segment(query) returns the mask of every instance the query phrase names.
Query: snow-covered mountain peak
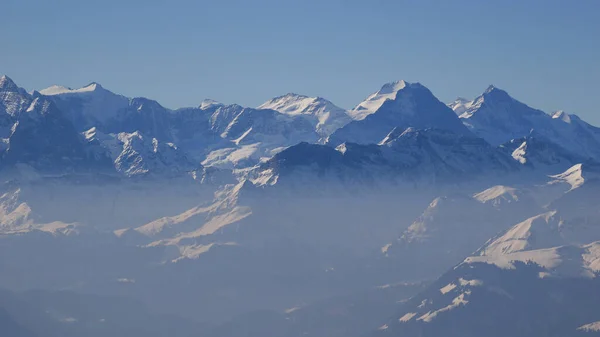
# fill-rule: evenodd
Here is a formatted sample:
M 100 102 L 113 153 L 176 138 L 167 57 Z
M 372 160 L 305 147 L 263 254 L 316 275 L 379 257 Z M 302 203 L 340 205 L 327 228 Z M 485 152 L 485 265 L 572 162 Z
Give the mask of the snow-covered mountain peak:
M 217 101 L 210 99 L 204 99 L 201 103 L 199 107 L 200 109 L 204 110 L 215 107 L 223 106 L 224 104 L 221 103 Z
M 490 84 L 486 89 L 484 92 L 484 94 L 490 93 L 495 90 L 500 90 L 497 88 L 492 84 Z
M 19 89 L 12 79 L 5 75 L 2 75 L 2 77 L 0 77 L 0 90 L 3 91 L 16 91 Z
M 59 85 L 53 85 L 47 88 L 38 91 L 42 94 L 47 96 L 51 96 L 65 94 L 77 94 L 93 92 L 101 90 L 105 90 L 99 83 L 93 82 L 83 87 L 78 89 L 71 89 L 71 88 Z
M 391 82 L 385 84 L 376 92 L 367 97 L 366 99 L 349 112 L 351 117 L 356 120 L 362 120 L 379 109 L 386 100 L 391 99 L 395 99 L 397 92 L 407 87 L 416 85 L 421 86 L 418 83 L 414 84 L 409 83 L 403 80 Z
M 383 85 L 381 89 L 378 92 L 378 94 L 383 95 L 397 92 L 398 91 L 405 88 L 405 87 L 410 84 L 403 80 L 399 80 L 397 81 L 389 82 Z
M 464 99 L 458 99 L 454 102 L 448 105 L 451 108 L 458 114 L 463 121 L 474 116 L 474 114 L 482 111 L 486 111 L 486 115 L 488 110 L 494 110 L 495 113 L 501 112 L 511 114 L 515 109 L 511 106 L 506 106 L 512 104 L 514 100 L 507 92 L 492 85 L 489 85 L 483 93 L 472 101 L 468 101 Z
M 41 94 L 49 96 L 56 95 L 61 93 L 65 93 L 73 91 L 73 89 L 71 88 L 59 85 L 53 85 L 49 87 L 39 91 Z
M 309 97 L 309 96 L 292 93 L 288 93 L 269 100 L 258 107 L 258 109 L 268 109 L 275 110 L 282 113 L 291 115 L 306 114 L 314 114 L 316 108 L 326 106 L 338 110 L 343 110 L 336 106 L 331 102 L 323 98 L 317 97 Z
M 315 129 L 322 138 L 328 136 L 333 132 L 351 121 L 351 119 L 345 110 L 337 106 L 328 100 L 320 97 L 312 97 L 291 93 L 276 97 L 260 105 L 257 109 L 268 109 L 277 111 L 290 116 L 297 116 L 301 115 L 307 117 L 315 125 Z
M 344 142 L 350 142 L 362 144 L 378 144 L 396 127 L 400 127 L 400 131 L 411 126 L 420 129 L 432 128 L 448 130 L 460 135 L 472 135 L 455 113 L 445 104 L 439 101 L 429 89 L 419 83 L 410 83 L 402 81 L 388 84 L 380 91 L 371 96 L 352 111 L 348 112 L 356 119 L 356 113 L 368 113 L 361 119 L 355 120 L 334 132 L 328 140 L 328 144 L 337 145 Z M 399 88 L 399 90 L 391 93 L 389 92 Z M 376 109 L 371 114 L 372 109 Z
M 494 86 L 495 85 L 490 85 L 485 91 L 481 97 L 485 100 L 489 100 L 487 101 L 493 100 L 494 102 L 499 101 L 506 101 L 510 102 L 514 99 L 505 91 Z

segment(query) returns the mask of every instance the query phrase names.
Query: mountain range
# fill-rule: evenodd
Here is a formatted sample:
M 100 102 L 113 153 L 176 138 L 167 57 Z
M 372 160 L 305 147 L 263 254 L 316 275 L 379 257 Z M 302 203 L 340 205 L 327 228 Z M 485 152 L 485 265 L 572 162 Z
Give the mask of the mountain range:
M 348 111 L 323 98 L 289 93 L 252 108 L 204 100 L 195 107 L 168 109 L 151 99 L 118 95 L 94 82 L 77 90 L 57 85 L 29 93 L 4 75 L 0 77 L 0 255 L 0 289 L 0 326 L 27 337 L 94 335 L 160 336 L 171 330 L 174 336 L 406 336 L 575 336 L 600 334 L 597 291 L 600 268 L 600 130 L 573 114 L 544 112 L 513 99 L 506 91 L 491 86 L 472 101 L 462 98 L 445 105 L 422 83 L 389 82 Z M 111 313 L 117 307 L 137 313 L 128 320 Z

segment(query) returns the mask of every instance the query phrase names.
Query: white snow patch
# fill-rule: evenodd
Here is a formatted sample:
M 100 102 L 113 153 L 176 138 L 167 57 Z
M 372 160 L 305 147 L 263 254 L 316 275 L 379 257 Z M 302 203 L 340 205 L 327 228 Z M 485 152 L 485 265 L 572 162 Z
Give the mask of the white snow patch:
M 564 182 L 570 185 L 572 190 L 577 188 L 583 185 L 585 181 L 585 177 L 584 179 L 582 164 L 576 164 L 570 168 L 566 171 L 560 174 L 549 176 L 555 180 L 548 184 L 554 184 Z
M 412 313 L 412 312 L 404 315 L 400 318 L 399 319 L 400 322 L 407 322 L 411 320 L 411 319 L 417 315 L 417 313 Z
M 600 331 L 600 321 L 595 322 L 591 323 L 582 326 L 576 329 L 579 330 L 589 332 L 596 332 Z
M 449 284 L 441 288 L 440 291 L 442 294 L 446 294 L 448 293 L 457 287 L 457 285 L 452 283 Z
M 456 308 L 462 305 L 468 304 L 468 301 L 464 298 L 469 295 L 470 295 L 470 291 L 465 291 L 465 292 L 456 297 L 452 300 L 452 303 L 445 307 L 435 311 L 431 312 L 431 311 L 421 316 L 416 320 L 421 320 L 425 322 L 430 322 L 439 314 Z
M 527 157 L 526 159 L 527 151 L 527 142 L 523 142 L 519 147 L 512 152 L 511 156 L 520 163 L 522 164 L 526 164 L 527 162 Z

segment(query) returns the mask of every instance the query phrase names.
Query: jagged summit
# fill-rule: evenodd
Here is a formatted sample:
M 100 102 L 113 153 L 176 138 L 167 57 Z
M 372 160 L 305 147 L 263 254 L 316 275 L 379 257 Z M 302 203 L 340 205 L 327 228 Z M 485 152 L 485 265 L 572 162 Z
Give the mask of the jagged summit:
M 484 92 L 484 94 L 490 93 L 495 90 L 500 90 L 498 89 L 492 84 L 490 84 L 486 89 Z
M 485 91 L 483 95 L 484 99 L 493 99 L 497 100 L 501 99 L 510 100 L 514 99 L 505 91 L 493 85 L 490 85 Z
M 6 75 L 2 75 L 0 78 L 0 90 L 5 91 L 13 91 L 18 90 L 18 86 L 15 84 L 13 80 Z
M 345 110 L 337 106 L 330 101 L 320 97 L 311 97 L 293 93 L 289 93 L 284 95 L 276 97 L 260 105 L 257 109 L 267 109 L 274 110 L 286 115 L 293 116 L 303 116 L 311 121 L 315 126 L 316 132 L 322 137 L 326 137 L 339 128 L 351 121 L 350 118 Z
M 385 84 L 384 84 L 380 90 L 377 92 L 380 94 L 384 94 L 393 93 L 398 91 L 404 88 L 408 85 L 410 85 L 411 84 L 403 80 L 398 80 L 396 81 L 389 82 Z

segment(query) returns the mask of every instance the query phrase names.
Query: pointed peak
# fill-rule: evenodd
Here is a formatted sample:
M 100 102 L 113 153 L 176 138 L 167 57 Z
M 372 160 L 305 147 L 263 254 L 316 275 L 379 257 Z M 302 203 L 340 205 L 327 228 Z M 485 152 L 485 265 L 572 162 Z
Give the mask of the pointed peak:
M 397 93 L 406 88 L 422 88 L 423 86 L 418 83 L 409 83 L 403 80 L 399 80 L 397 81 L 389 82 L 383 85 L 380 89 L 369 96 L 363 101 L 353 108 L 348 114 L 355 120 L 361 120 L 372 114 L 378 110 L 386 100 L 392 100 L 396 99 Z
M 104 89 L 99 83 L 95 82 L 91 82 L 91 83 L 87 85 L 80 89 L 82 91 L 94 91 L 102 89 Z
M 5 75 L 2 75 L 0 78 L 0 90 L 6 91 L 10 90 L 13 91 L 18 89 L 18 87 L 14 82 L 12 79 Z
M 493 85 L 490 85 L 484 92 L 482 96 L 485 98 L 491 98 L 497 100 L 512 100 L 512 97 L 505 91 Z
M 499 89 L 492 84 L 490 84 L 484 92 L 485 94 L 490 93 L 495 90 L 497 90 Z

